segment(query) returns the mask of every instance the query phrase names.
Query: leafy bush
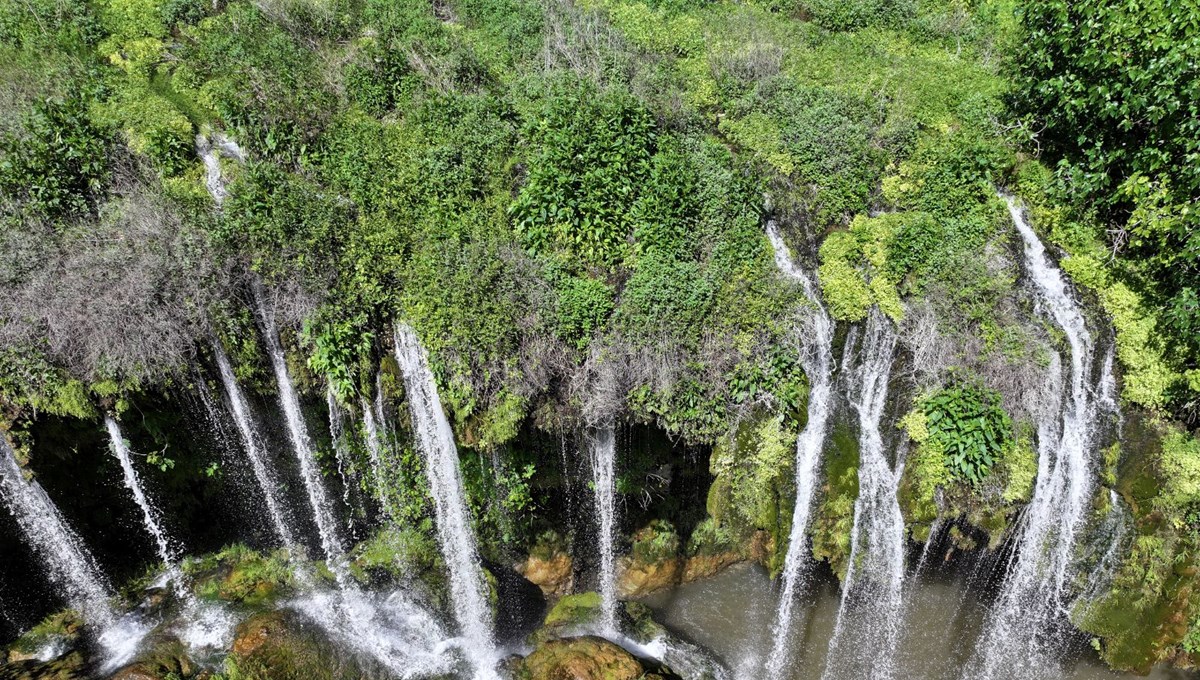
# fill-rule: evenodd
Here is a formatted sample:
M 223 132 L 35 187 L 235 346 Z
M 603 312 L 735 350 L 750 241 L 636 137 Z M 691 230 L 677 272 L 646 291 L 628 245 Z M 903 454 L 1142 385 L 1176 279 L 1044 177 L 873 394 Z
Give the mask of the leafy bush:
M 614 306 L 614 289 L 602 281 L 588 277 L 570 277 L 560 283 L 558 317 L 558 330 L 559 336 L 579 349 L 584 349 L 589 343 L 596 330 L 602 327 Z
M 1200 55 L 1200 41 L 1194 27 L 1200 16 L 1197 5 L 1159 0 L 1130 4 L 1084 1 L 1054 0 L 1022 6 L 1020 17 L 1025 33 L 1016 54 L 1012 102 L 1016 110 L 1032 117 L 1030 128 L 1042 129 L 1036 139 L 1060 162 L 1058 169 L 1064 190 L 1082 207 L 1099 205 L 1116 249 L 1125 249 L 1132 267 L 1147 278 L 1170 327 L 1189 347 L 1193 357 L 1200 355 L 1200 209 L 1200 163 L 1200 74 L 1194 66 Z
M 840 31 L 847 31 L 860 29 L 870 25 L 892 27 L 900 27 L 915 15 L 918 3 L 914 0 L 801 0 L 800 7 L 803 14 L 816 23 L 831 30 Z
M 32 210 L 48 217 L 77 216 L 93 211 L 109 173 L 110 138 L 106 131 L 96 127 L 87 117 L 85 101 L 81 93 L 64 100 L 51 100 L 39 104 L 26 119 L 22 136 L 9 135 L 0 140 L 0 193 L 25 205 Z
M 711 285 L 695 262 L 669 259 L 653 253 L 638 260 L 637 268 L 627 284 L 622 296 L 620 308 L 621 324 L 631 337 L 652 337 L 665 333 L 680 338 L 698 337 L 698 328 L 710 309 L 713 293 Z
M 977 484 L 985 478 L 1006 449 L 1011 446 L 1012 426 L 1007 413 L 1001 408 L 999 395 L 981 388 L 961 386 L 941 390 L 923 401 L 921 405 L 926 417 L 929 440 L 941 449 L 952 474 L 972 484 Z
M 619 89 L 602 90 L 585 82 L 562 81 L 552 85 L 527 121 L 524 132 L 534 150 L 527 164 L 528 178 L 510 209 L 517 233 L 534 253 L 556 253 L 567 263 L 578 268 L 589 266 L 611 267 L 622 259 L 633 224 L 627 207 L 635 200 L 650 169 L 657 135 L 653 119 L 642 103 Z

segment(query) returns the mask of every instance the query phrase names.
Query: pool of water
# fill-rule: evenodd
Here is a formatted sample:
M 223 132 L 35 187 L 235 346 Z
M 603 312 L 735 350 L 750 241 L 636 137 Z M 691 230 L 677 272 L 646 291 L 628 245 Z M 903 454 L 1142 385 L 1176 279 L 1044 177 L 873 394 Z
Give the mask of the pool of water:
M 737 565 L 714 577 L 653 595 L 643 600 L 656 612 L 656 618 L 677 634 L 718 654 L 739 680 L 763 677 L 762 665 L 771 648 L 771 628 L 777 603 L 777 590 L 765 570 L 756 564 Z M 897 652 L 895 677 L 907 680 L 960 680 L 962 669 L 974 650 L 975 641 L 986 612 L 984 606 L 965 588 L 961 579 L 935 576 L 908 579 L 905 594 L 905 620 Z M 819 680 L 824 674 L 829 643 L 837 616 L 839 598 L 835 583 L 826 582 L 816 586 L 806 605 L 797 607 L 798 618 L 793 642 L 791 680 Z M 1064 680 L 1111 680 L 1143 676 L 1109 671 L 1085 645 L 1074 650 L 1065 665 Z M 1159 668 L 1146 677 L 1156 680 L 1195 679 L 1197 674 Z M 835 667 L 829 677 L 839 677 Z

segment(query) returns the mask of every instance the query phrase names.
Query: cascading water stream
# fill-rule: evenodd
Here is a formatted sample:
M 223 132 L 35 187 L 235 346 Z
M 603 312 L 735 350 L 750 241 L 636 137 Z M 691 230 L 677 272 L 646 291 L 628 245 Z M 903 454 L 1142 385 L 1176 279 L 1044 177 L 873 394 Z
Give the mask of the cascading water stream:
M 349 467 L 347 460 L 347 440 L 344 426 L 345 416 L 334 389 L 331 379 L 326 389 L 326 399 L 329 418 L 329 425 L 338 476 L 342 485 L 342 499 L 344 507 L 349 511 L 346 523 L 347 535 L 355 537 L 354 524 L 354 514 L 356 509 L 361 510 L 354 505 L 351 495 L 351 478 L 347 471 Z
M 249 404 L 236 379 L 231 363 L 219 343 L 213 343 L 213 349 L 223 387 L 240 437 L 256 480 L 263 493 L 269 516 L 275 532 L 289 550 L 295 552 L 298 546 L 296 534 L 289 521 L 290 514 L 280 491 L 280 483 L 275 474 L 265 446 L 251 414 Z
M 240 163 L 245 161 L 245 155 L 241 148 L 233 141 L 220 134 L 214 132 L 210 136 L 198 135 L 195 141 L 197 153 L 201 158 L 205 167 L 205 184 L 217 207 L 221 207 L 228 193 L 220 162 L 220 157 L 224 156 Z
M 291 381 L 277 334 L 274 317 L 256 290 L 260 319 L 278 386 L 281 407 L 285 416 L 289 437 L 300 466 L 300 470 L 328 565 L 338 585 L 333 592 L 316 589 L 313 577 L 300 569 L 296 574 L 311 591 L 293 604 L 319 624 L 324 630 L 350 647 L 375 659 L 403 678 L 445 674 L 452 670 L 452 658 L 445 653 L 446 635 L 431 615 L 401 589 L 384 596 L 376 596 L 362 591 L 351 578 L 331 503 L 320 474 L 310 437 L 301 412 L 299 398 Z
M 616 502 L 615 477 L 616 457 L 615 434 L 612 425 L 598 429 L 589 435 L 588 441 L 593 481 L 593 492 L 596 511 L 598 552 L 600 561 L 599 580 L 599 590 L 601 601 L 601 632 L 610 637 L 619 635 L 617 620 L 617 602 L 615 562 Z
M 1101 408 L 1114 392 L 1112 370 L 1103 371 L 1100 386 L 1089 386 L 1096 351 L 1081 308 L 1058 268 L 1053 264 L 1014 197 L 1003 196 L 1023 244 L 1025 271 L 1036 296 L 1037 310 L 1061 329 L 1069 345 L 1070 363 L 1063 383 L 1060 362 L 1051 363 L 1051 383 L 1062 387 L 1038 419 L 1039 470 L 1033 497 L 1023 516 L 1016 553 L 1003 588 L 989 616 L 972 664 L 964 677 L 989 679 L 1017 675 L 1030 678 L 1055 676 L 1059 670 L 1055 660 L 1059 639 L 1057 628 L 1065 621 L 1071 602 L 1064 591 L 1070 577 L 1073 553 L 1094 487 L 1094 473 L 1088 452 L 1094 447 Z
M 813 309 L 805 318 L 801 338 L 803 350 L 800 359 L 810 384 L 806 426 L 796 441 L 796 496 L 788 547 L 783 568 L 780 600 L 773 627 L 773 644 L 766 663 L 767 676 L 780 679 L 789 665 L 794 612 L 798 591 L 803 588 L 808 553 L 806 536 L 822 450 L 832 409 L 833 336 L 834 326 L 822 303 L 814 279 L 794 262 L 773 222 L 767 222 L 767 233 L 774 250 L 776 266 L 782 273 L 800 284 Z
M 851 548 L 841 601 L 824 673 L 825 678 L 891 678 L 894 673 L 894 658 L 900 629 L 904 567 L 905 528 L 897 497 L 897 491 L 903 467 L 903 459 L 900 455 L 894 468 L 888 461 L 881 429 L 881 421 L 887 401 L 888 386 L 897 338 L 890 321 L 877 309 L 872 309 L 867 321 L 853 379 L 851 403 L 858 415 L 860 460 L 858 472 L 859 494 L 855 504 L 851 538 Z
M 131 493 L 142 514 L 145 528 L 154 538 L 160 560 L 167 568 L 172 577 L 178 576 L 178 568 L 176 554 L 160 524 L 158 511 L 153 506 L 145 494 L 139 477 L 132 463 L 132 455 L 118 423 L 111 415 L 105 414 L 104 419 L 109 438 L 111 450 L 118 460 L 122 470 L 124 484 Z
M 349 575 L 333 509 L 318 466 L 311 438 L 304 420 L 299 399 L 287 368 L 286 361 L 277 333 L 274 314 L 263 301 L 261 293 L 256 286 L 255 295 L 264 336 L 276 380 L 281 408 L 284 414 L 288 435 L 299 464 L 301 476 L 317 527 L 322 548 L 329 567 L 340 585 L 346 585 L 349 581 Z
M 7 438 L 0 436 L 0 498 L 15 518 L 18 526 L 35 552 L 42 560 L 48 575 L 69 605 L 81 613 L 86 622 L 101 628 L 110 626 L 118 619 L 110 604 L 111 590 L 100 569 L 80 538 L 69 526 L 51 499 L 36 481 L 27 481 Z
M 458 453 L 451 428 L 440 403 L 435 380 L 429 366 L 425 351 L 414 331 L 408 325 L 398 324 L 395 330 L 395 354 L 403 375 L 418 449 L 423 455 L 435 511 L 439 543 L 449 571 L 452 598 L 457 621 L 468 645 L 466 650 L 472 661 L 478 677 L 493 678 L 498 657 L 491 631 L 491 612 L 486 599 L 486 586 L 471 527 L 459 465 Z

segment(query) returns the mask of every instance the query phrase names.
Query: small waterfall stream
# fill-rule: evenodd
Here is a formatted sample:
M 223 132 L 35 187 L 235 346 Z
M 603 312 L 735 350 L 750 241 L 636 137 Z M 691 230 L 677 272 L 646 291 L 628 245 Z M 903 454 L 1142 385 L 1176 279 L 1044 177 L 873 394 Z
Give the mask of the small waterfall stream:
M 81 613 L 88 622 L 100 627 L 108 627 L 118 619 L 110 604 L 111 590 L 101 570 L 79 537 L 68 525 L 56 506 L 36 480 L 27 480 L 6 437 L 0 436 L 0 497 L 13 516 L 29 544 L 44 563 L 48 575 L 69 605 Z
M 264 335 L 279 393 L 279 400 L 285 419 L 287 432 L 299 464 L 301 476 L 317 527 L 322 548 L 329 567 L 341 585 L 345 585 L 349 580 L 344 551 L 332 505 L 319 468 L 311 438 L 304 420 L 299 398 L 291 379 L 277 332 L 273 310 L 269 309 L 256 286 L 255 294 Z
M 466 649 L 479 677 L 493 678 L 498 657 L 491 631 L 492 614 L 485 595 L 487 587 L 472 531 L 453 433 L 441 405 L 434 377 L 429 367 L 426 353 L 414 331 L 408 325 L 398 324 L 395 329 L 395 354 L 403 375 L 417 446 L 424 456 L 426 473 L 434 503 L 439 543 L 449 570 L 451 590 L 456 619 L 467 642 Z
M 1003 196 L 1023 244 L 1025 271 L 1036 297 L 1037 310 L 1062 330 L 1069 346 L 1069 363 L 1064 376 L 1061 361 L 1050 364 L 1050 383 L 1058 388 L 1037 423 L 1039 467 L 1033 498 L 1023 515 L 1017 550 L 1003 588 L 986 624 L 968 677 L 990 679 L 1018 675 L 1031 678 L 1056 676 L 1059 633 L 1071 604 L 1066 592 L 1076 541 L 1083 524 L 1096 480 L 1089 454 L 1095 445 L 1100 408 L 1114 402 L 1115 384 L 1111 369 L 1102 371 L 1101 385 L 1090 385 L 1095 359 L 1095 346 L 1080 306 L 1059 269 L 1053 264 L 1014 197 Z
M 835 628 L 830 644 L 824 678 L 891 678 L 894 674 L 894 659 L 901 620 L 905 549 L 905 528 L 897 497 L 897 490 L 903 467 L 903 457 L 898 455 L 894 468 L 888 459 L 881 430 L 881 421 L 887 401 L 888 387 L 897 339 L 892 323 L 877 309 L 872 309 L 866 323 L 851 391 L 851 405 L 858 415 L 860 460 L 858 469 L 859 493 L 854 508 L 850 556 Z
M 600 562 L 599 577 L 599 590 L 601 598 L 601 630 L 604 635 L 613 636 L 619 635 L 617 620 L 617 603 L 615 559 L 616 505 L 615 475 L 616 461 L 615 433 L 612 425 L 595 430 L 587 439 L 591 465 L 597 527 L 597 547 Z
M 132 454 L 118 423 L 111 415 L 105 414 L 104 421 L 109 436 L 111 450 L 118 460 L 122 470 L 124 484 L 131 493 L 143 516 L 144 527 L 154 538 L 160 560 L 173 576 L 178 570 L 176 553 L 160 524 L 158 512 L 146 496 L 137 473 L 132 464 Z
M 213 342 L 213 349 L 223 387 L 240 437 L 256 480 L 263 493 L 267 509 L 275 532 L 289 550 L 295 551 L 298 547 L 297 534 L 289 522 L 290 514 L 286 503 L 280 491 L 280 483 L 274 472 L 275 468 L 271 461 L 250 411 L 249 404 L 237 381 L 228 357 L 218 342 Z
M 803 587 L 808 555 L 806 537 L 822 451 L 832 410 L 833 335 L 834 325 L 821 302 L 814 279 L 794 262 L 773 222 L 768 222 L 767 233 L 774 250 L 776 266 L 784 275 L 798 282 L 814 308 L 806 317 L 801 339 L 803 344 L 800 360 L 810 383 L 807 411 L 807 423 L 796 444 L 796 495 L 788 546 L 783 569 L 779 607 L 775 617 L 772 647 L 765 666 L 769 678 L 782 678 L 789 665 L 796 598 Z

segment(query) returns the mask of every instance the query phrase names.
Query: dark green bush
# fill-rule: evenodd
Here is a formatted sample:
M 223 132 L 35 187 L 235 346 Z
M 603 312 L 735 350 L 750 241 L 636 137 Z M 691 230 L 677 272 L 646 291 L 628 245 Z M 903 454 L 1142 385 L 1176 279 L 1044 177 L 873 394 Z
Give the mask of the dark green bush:
M 603 90 L 585 81 L 563 80 L 553 84 L 526 125 L 524 133 L 533 148 L 526 166 L 527 179 L 510 210 L 515 228 L 528 248 L 535 253 L 555 253 L 572 267 L 602 266 L 611 267 L 623 259 L 633 224 L 628 207 L 635 201 L 650 170 L 657 134 L 654 120 L 643 104 L 626 92 L 614 89 Z
M 109 172 L 110 136 L 107 131 L 95 127 L 87 117 L 85 100 L 77 95 L 64 100 L 50 100 L 38 104 L 25 120 L 23 135 L 9 135 L 0 140 L 0 193 L 23 204 L 33 211 L 49 217 L 78 216 L 93 211 Z
M 1004 450 L 1012 444 L 1012 424 L 1007 414 L 1001 407 L 999 394 L 978 387 L 960 386 L 942 390 L 923 401 L 922 406 L 927 418 L 929 440 L 940 447 L 952 474 L 972 484 L 977 484 L 985 478 Z
M 559 336 L 579 349 L 585 349 L 596 330 L 602 327 L 614 306 L 614 291 L 612 287 L 600 280 L 587 277 L 577 277 L 572 276 L 564 279 L 559 285 L 558 329 Z

